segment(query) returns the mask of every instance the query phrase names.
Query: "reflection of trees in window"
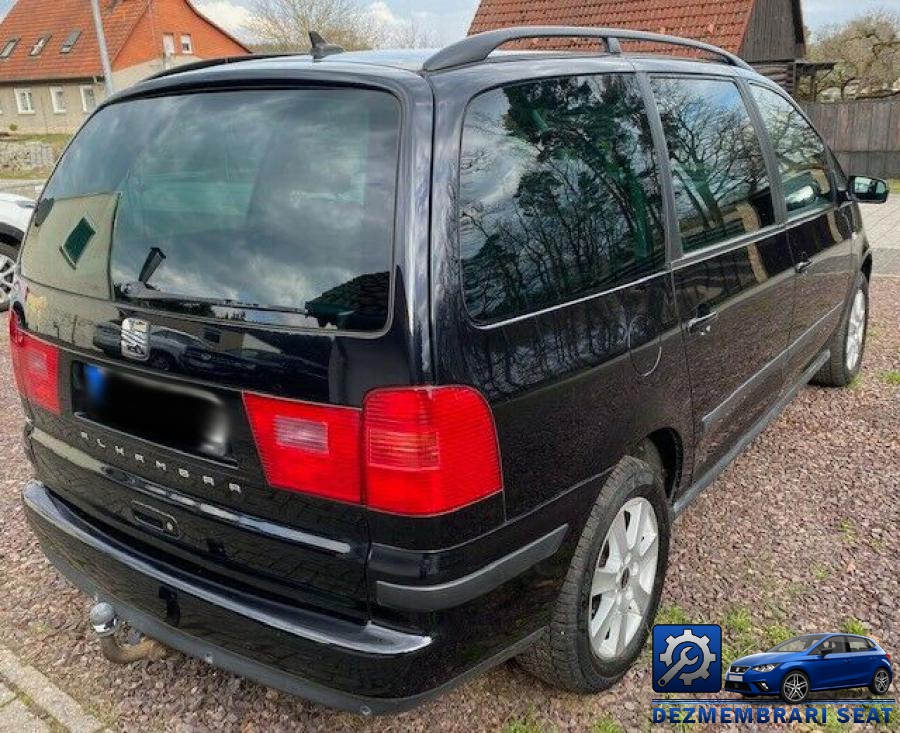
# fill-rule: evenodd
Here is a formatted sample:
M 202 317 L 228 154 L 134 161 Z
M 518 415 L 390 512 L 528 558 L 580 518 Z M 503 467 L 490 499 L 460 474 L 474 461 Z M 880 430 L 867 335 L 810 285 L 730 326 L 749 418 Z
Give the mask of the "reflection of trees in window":
M 654 271 L 664 259 L 661 195 L 648 124 L 636 85 L 632 79 L 605 75 L 601 77 L 571 77 L 513 86 L 484 94 L 473 102 L 466 121 L 462 158 L 462 191 L 461 240 L 466 300 L 475 317 L 488 321 L 547 307 L 602 288 L 620 284 Z
M 784 187 L 785 198 L 789 212 L 802 212 L 830 202 L 831 192 L 825 148 L 817 134 L 794 105 L 777 93 L 752 85 L 753 93 L 774 149 Z
M 654 79 L 653 86 L 660 110 L 671 161 L 677 211 L 685 250 L 691 250 L 758 229 L 774 222 L 772 202 L 762 149 L 737 87 L 730 81 L 690 79 Z

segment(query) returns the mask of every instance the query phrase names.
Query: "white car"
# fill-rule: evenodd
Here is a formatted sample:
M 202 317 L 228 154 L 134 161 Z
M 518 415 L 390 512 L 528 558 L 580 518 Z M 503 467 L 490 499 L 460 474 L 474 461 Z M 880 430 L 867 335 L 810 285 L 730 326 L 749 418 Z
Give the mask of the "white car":
M 0 193 L 0 312 L 7 310 L 9 304 L 15 264 L 20 246 L 34 210 L 35 204 L 33 200 L 26 197 L 8 193 Z

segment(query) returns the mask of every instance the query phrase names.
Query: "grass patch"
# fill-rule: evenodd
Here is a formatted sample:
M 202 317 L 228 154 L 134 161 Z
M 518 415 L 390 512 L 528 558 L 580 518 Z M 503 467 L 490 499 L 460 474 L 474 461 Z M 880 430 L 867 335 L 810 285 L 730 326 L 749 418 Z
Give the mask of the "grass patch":
M 624 727 L 610 715 L 605 715 L 592 726 L 592 733 L 624 733 Z
M 17 180 L 30 180 L 39 181 L 44 180 L 49 176 L 51 171 L 47 169 L 21 170 L 5 169 L 0 169 L 0 179 Z
M 668 605 L 659 607 L 654 623 L 658 625 L 680 625 L 690 623 L 687 613 L 684 609 L 677 605 Z
M 817 582 L 821 582 L 828 578 L 830 574 L 830 569 L 826 566 L 817 563 L 812 566 L 813 576 Z
M 857 534 L 856 524 L 852 518 L 846 517 L 848 518 L 842 518 L 839 523 L 839 530 L 845 541 L 851 542 L 856 538 Z
M 880 376 L 883 381 L 890 385 L 896 386 L 900 386 L 900 370 L 890 370 L 888 371 L 884 371 L 880 373 Z
M 851 381 L 847 385 L 849 389 L 853 390 L 857 390 L 861 387 L 863 382 L 862 373 L 858 373 L 857 375 L 853 377 Z
M 744 607 L 735 607 L 728 611 L 723 620 L 723 629 L 727 629 L 735 632 L 739 634 L 745 634 L 750 632 L 752 627 L 750 614 L 748 609 Z
M 507 721 L 501 730 L 504 733 L 547 733 L 548 729 L 541 722 L 536 719 L 533 711 L 529 711 L 526 715 L 518 718 L 513 718 Z
M 896 193 L 900 193 L 900 179 L 891 179 L 887 182 L 889 183 L 890 191 Z
M 842 629 L 843 632 L 856 635 L 864 636 L 868 636 L 868 631 L 864 624 L 854 617 L 848 617 L 844 622 Z
M 795 636 L 794 632 L 790 629 L 780 624 L 774 624 L 764 628 L 764 636 L 769 646 L 772 647 L 785 641 Z

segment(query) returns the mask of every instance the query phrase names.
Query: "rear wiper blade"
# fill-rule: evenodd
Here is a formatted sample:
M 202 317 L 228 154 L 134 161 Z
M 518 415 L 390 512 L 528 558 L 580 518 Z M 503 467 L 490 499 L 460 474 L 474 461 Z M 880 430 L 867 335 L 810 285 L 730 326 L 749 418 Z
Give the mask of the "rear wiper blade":
M 212 298 L 197 296 L 180 295 L 157 290 L 140 281 L 135 281 L 124 284 L 121 289 L 122 295 L 129 300 L 182 305 L 186 307 L 211 306 L 297 314 L 309 316 L 307 309 L 278 306 L 270 306 L 230 299 Z

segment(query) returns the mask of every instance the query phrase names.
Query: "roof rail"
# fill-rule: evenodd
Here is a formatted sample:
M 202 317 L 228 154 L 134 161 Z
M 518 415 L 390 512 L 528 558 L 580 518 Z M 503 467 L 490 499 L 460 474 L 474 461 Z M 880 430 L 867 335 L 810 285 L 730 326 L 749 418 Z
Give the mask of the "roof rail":
M 595 38 L 603 40 L 610 54 L 622 54 L 620 40 L 635 40 L 687 47 L 703 51 L 721 58 L 730 65 L 747 70 L 753 70 L 751 66 L 734 54 L 713 45 L 681 37 L 642 31 L 614 28 L 599 28 L 567 26 L 520 26 L 479 33 L 446 47 L 428 59 L 423 66 L 425 71 L 433 72 L 485 61 L 494 50 L 509 42 L 522 39 L 545 38 Z

